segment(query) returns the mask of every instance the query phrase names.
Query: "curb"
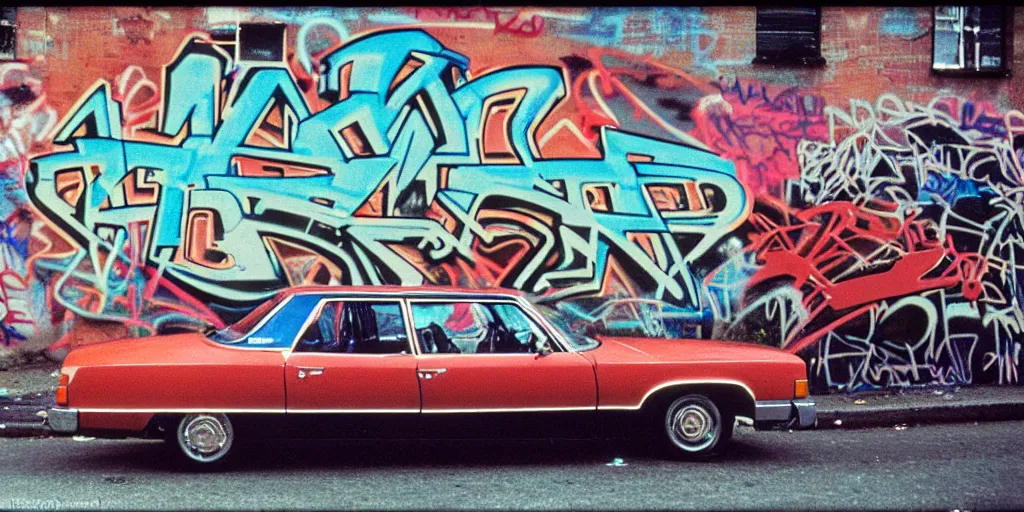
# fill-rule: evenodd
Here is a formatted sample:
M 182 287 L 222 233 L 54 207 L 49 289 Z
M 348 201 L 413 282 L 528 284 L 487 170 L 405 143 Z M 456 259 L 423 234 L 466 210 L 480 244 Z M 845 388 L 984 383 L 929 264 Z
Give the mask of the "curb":
M 978 403 L 940 404 L 903 407 L 868 407 L 828 409 L 819 409 L 817 413 L 817 422 L 813 430 L 839 430 L 890 427 L 901 425 L 919 425 L 1024 420 L 1024 402 L 980 402 Z M 44 420 L 38 421 L 8 421 L 0 423 L 0 438 L 46 437 L 53 434 Z
M 969 404 L 947 404 L 927 406 L 917 406 L 898 408 L 878 408 L 819 410 L 816 429 L 850 429 L 880 427 L 889 427 L 901 424 L 913 425 L 930 424 L 1024 420 L 1024 402 L 989 402 Z
M 50 429 L 41 422 L 7 422 L 0 425 L 0 438 L 44 437 L 51 433 Z

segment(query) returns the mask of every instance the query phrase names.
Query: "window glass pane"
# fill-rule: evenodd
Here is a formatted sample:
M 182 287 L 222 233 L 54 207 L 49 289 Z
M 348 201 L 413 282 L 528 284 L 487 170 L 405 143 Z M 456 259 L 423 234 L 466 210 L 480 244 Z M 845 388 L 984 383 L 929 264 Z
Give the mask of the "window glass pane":
M 519 348 L 518 352 L 536 352 L 536 346 L 537 342 L 550 341 L 540 328 L 516 305 L 512 304 L 495 304 L 494 308 L 497 314 L 502 320 L 504 324 L 511 332 L 513 336 L 523 347 Z M 555 346 L 553 342 L 551 345 L 554 350 Z
M 245 347 L 266 348 L 290 348 L 303 324 L 321 298 L 315 295 L 293 295 L 271 318 L 267 315 L 288 295 L 283 293 L 258 307 L 240 321 L 220 330 L 207 332 L 207 336 L 215 342 Z M 267 321 L 254 330 L 265 319 Z
M 316 319 L 305 331 L 296 348 L 296 352 L 310 352 L 372 354 L 400 353 L 407 350 L 408 341 L 399 303 L 387 303 L 340 301 L 330 301 L 323 305 Z
M 466 354 L 489 353 L 534 353 L 538 340 L 547 340 L 546 336 L 535 323 L 531 321 L 519 307 L 514 304 L 457 302 L 443 303 L 415 303 L 411 305 L 414 327 L 417 332 L 421 350 L 425 353 L 462 353 Z
M 399 304 L 396 303 L 392 304 L 374 304 L 373 307 L 377 323 L 377 330 L 379 339 L 381 344 L 397 345 L 401 345 L 403 350 L 407 345 L 408 341 L 401 309 Z
M 999 6 L 987 6 L 985 7 L 974 7 L 973 10 L 977 10 L 978 26 L 977 40 L 978 68 L 1002 69 L 1003 47 L 1003 8 Z
M 961 14 L 956 6 L 949 10 L 940 12 L 941 7 L 936 7 L 935 20 L 935 48 L 933 56 L 933 68 L 958 68 L 962 66 L 959 60 L 961 56 Z
M 284 292 L 279 292 L 277 295 L 258 306 L 243 318 L 228 327 L 232 331 L 240 335 L 244 335 L 250 331 L 275 307 L 288 295 Z
M 293 342 L 296 334 L 300 330 L 303 323 L 319 299 L 314 295 L 295 295 L 275 314 L 270 318 L 251 336 L 244 341 L 245 345 L 281 348 L 289 348 Z
M 421 349 L 425 353 L 476 353 L 477 348 L 484 340 L 488 331 L 488 324 L 493 322 L 493 318 L 489 312 L 479 304 L 461 302 L 457 303 L 413 303 L 411 307 L 414 326 L 417 332 Z

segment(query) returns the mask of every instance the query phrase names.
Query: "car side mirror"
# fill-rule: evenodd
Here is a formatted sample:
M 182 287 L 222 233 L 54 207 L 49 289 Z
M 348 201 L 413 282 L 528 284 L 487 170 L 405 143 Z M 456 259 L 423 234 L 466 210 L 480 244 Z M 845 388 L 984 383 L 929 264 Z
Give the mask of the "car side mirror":
M 548 355 L 554 352 L 548 340 L 538 340 L 535 342 L 535 346 L 537 357 L 540 357 Z

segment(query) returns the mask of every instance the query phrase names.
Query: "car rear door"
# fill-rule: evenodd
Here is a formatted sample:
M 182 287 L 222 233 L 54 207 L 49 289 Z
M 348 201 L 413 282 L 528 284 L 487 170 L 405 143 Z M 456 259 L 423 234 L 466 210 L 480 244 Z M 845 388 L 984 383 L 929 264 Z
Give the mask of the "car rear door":
M 597 394 L 595 376 L 591 362 L 580 354 L 566 350 L 514 301 L 409 299 L 409 304 L 418 346 L 417 370 L 420 381 L 424 417 L 454 413 L 468 415 L 518 413 L 546 416 L 550 413 L 591 413 L 596 410 Z M 555 351 L 546 355 L 537 354 L 535 343 L 538 337 L 548 337 Z M 553 433 L 554 423 L 549 423 L 544 434 Z M 506 331 L 504 344 L 498 333 L 503 327 Z
M 416 359 L 411 348 L 405 313 L 400 301 L 369 298 L 337 298 L 323 300 L 307 321 L 293 351 L 288 355 L 285 370 L 287 410 L 289 414 L 317 414 L 418 413 L 420 409 L 419 383 L 416 374 Z

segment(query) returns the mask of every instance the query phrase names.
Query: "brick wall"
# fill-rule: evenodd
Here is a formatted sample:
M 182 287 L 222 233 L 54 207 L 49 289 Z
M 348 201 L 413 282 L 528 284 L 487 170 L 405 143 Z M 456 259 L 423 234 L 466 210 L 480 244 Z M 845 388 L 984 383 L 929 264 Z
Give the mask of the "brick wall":
M 120 322 L 137 335 L 225 324 L 279 288 L 302 282 L 441 284 L 519 287 L 539 299 L 572 301 L 585 321 L 654 336 L 707 337 L 774 345 L 805 357 L 816 386 L 846 389 L 927 384 L 1018 383 L 1021 327 L 1022 225 L 1004 220 L 1020 215 L 1021 166 L 1014 137 L 1024 129 L 1020 83 L 1024 38 L 1013 39 L 1013 76 L 1001 78 L 948 77 L 931 73 L 931 7 L 825 7 L 822 12 L 822 55 L 828 64 L 817 68 L 754 66 L 756 9 L 745 7 L 611 9 L 535 8 L 263 8 L 23 7 L 18 15 L 18 62 L 0 63 L 0 179 L 5 191 L 1 346 L 46 345 L 86 321 Z M 532 173 L 623 179 L 604 196 L 566 197 L 557 212 L 540 211 L 533 187 L 487 202 L 488 208 L 539 208 L 500 248 L 477 239 L 453 241 L 465 222 L 484 230 L 481 218 L 457 220 L 433 194 L 454 184 L 429 178 L 453 167 L 477 170 L 479 191 L 450 190 L 468 202 L 490 195 L 483 155 L 449 155 L 437 147 L 418 157 L 397 157 L 411 177 L 391 193 L 411 202 L 389 213 L 385 181 L 367 183 L 330 203 L 356 226 L 367 216 L 388 219 L 393 228 L 420 218 L 407 239 L 357 238 L 361 256 L 328 254 L 308 232 L 268 244 L 214 216 L 217 229 L 205 231 L 199 205 L 203 178 L 232 172 L 216 153 L 178 147 L 187 133 L 152 135 L 161 109 L 185 108 L 166 98 L 165 74 L 198 48 L 210 48 L 204 34 L 242 22 L 285 22 L 288 83 L 312 110 L 305 126 L 333 104 L 317 96 L 317 65 L 345 42 L 401 30 L 422 29 L 445 48 L 468 57 L 467 84 L 491 75 L 513 99 L 548 86 L 545 68 L 559 71 L 565 84 L 544 89 L 553 106 L 528 113 L 526 148 L 511 129 L 497 130 L 494 142 L 469 132 L 470 148 L 493 143 L 543 159 L 574 159 L 562 164 L 515 162 L 501 178 Z M 25 179 L 34 161 L 43 176 L 60 151 L 85 151 L 52 142 L 60 122 L 89 107 L 84 101 L 97 84 L 107 84 L 123 125 L 106 136 L 85 125 L 66 142 L 92 140 L 106 149 L 80 158 L 112 158 L 102 141 L 119 139 L 142 148 L 141 155 L 177 154 L 131 185 L 101 182 L 107 166 L 64 180 L 52 199 L 40 198 L 41 182 Z M 680 188 L 655 201 L 629 184 L 642 177 L 617 173 L 619 156 L 602 145 L 601 132 L 615 127 L 654 140 L 705 145 L 733 164 L 735 175 L 678 176 Z M 381 163 L 325 154 L 323 145 L 286 155 L 290 166 L 329 166 L 331 174 L 378 172 Z M 147 220 L 119 218 L 105 201 L 182 205 L 175 221 L 164 207 Z M 390 118 L 373 150 L 386 152 L 425 135 Z M 462 132 L 478 121 L 451 112 L 422 120 Z M 258 123 L 248 134 L 270 140 L 290 131 L 281 118 Z M 693 195 L 680 207 L 679 190 L 714 182 L 726 201 Z M 264 204 L 304 197 L 305 189 L 288 180 Z M 474 100 L 432 88 L 428 99 L 468 107 Z M 404 43 L 393 40 L 380 57 L 358 56 L 358 66 L 405 58 L 386 52 Z M 266 245 L 267 256 L 241 271 L 247 251 Z M 675 207 L 697 211 L 692 222 L 661 213 Z M 227 74 L 271 77 L 273 72 L 250 66 Z M 153 237 L 159 215 L 162 235 L 181 244 L 160 247 Z M 562 228 L 603 243 L 575 245 Z M 708 170 L 714 165 L 699 159 L 671 163 Z M 102 264 L 120 250 L 125 268 Z M 1024 31 L 1024 11 L 1016 10 L 1014 32 Z M 79 211 L 43 208 L 55 199 Z M 344 208 L 343 202 L 357 196 L 366 201 Z M 640 305 L 633 299 L 655 299 L 659 306 Z M 442 248 L 425 253 L 424 239 Z M 631 217 L 614 210 L 637 206 Z M 640 218 L 652 223 L 626 228 Z

